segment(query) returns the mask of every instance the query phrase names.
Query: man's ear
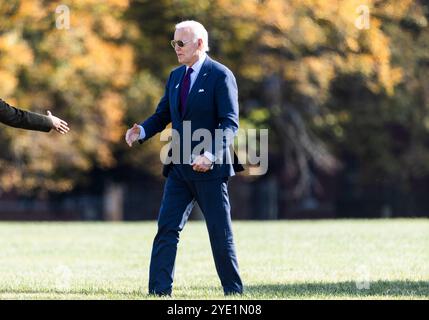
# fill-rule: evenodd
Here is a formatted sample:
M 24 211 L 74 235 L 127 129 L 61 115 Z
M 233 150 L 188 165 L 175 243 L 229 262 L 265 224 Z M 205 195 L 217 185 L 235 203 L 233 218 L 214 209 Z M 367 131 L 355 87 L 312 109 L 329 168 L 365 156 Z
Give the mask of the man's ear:
M 198 47 L 199 49 L 203 49 L 203 40 L 202 39 L 198 39 Z

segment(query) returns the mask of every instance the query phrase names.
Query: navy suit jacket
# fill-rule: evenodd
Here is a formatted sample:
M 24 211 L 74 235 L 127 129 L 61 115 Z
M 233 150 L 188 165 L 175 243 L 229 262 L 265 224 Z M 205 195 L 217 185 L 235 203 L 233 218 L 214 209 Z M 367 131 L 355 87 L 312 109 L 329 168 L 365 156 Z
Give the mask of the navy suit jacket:
M 165 92 L 158 105 L 154 114 L 141 124 L 145 131 L 145 138 L 140 143 L 149 139 L 157 133 L 161 132 L 168 124 L 172 122 L 172 128 L 178 132 L 180 137 L 180 164 L 174 164 L 184 178 L 191 180 L 203 180 L 231 176 L 240 171 L 244 170 L 243 166 L 239 163 L 236 154 L 231 155 L 230 146 L 233 141 L 232 137 L 228 139 L 222 139 L 221 145 L 216 146 L 215 139 L 215 129 L 228 130 L 236 135 L 239 125 L 239 112 L 237 83 L 233 74 L 228 68 L 207 56 L 189 93 L 184 114 L 180 114 L 180 87 L 186 71 L 186 66 L 182 65 L 171 72 L 165 88 Z M 200 154 L 208 151 L 215 155 L 218 159 L 211 170 L 204 172 L 195 172 L 189 163 L 187 155 L 183 156 L 184 143 L 189 143 L 189 141 L 183 141 L 184 121 L 190 121 L 191 135 L 198 129 L 203 128 L 210 131 L 212 139 L 211 150 L 201 150 Z M 163 175 L 167 177 L 173 164 L 168 164 L 163 167 Z M 191 151 L 203 140 L 190 141 Z M 178 143 L 173 136 L 172 144 Z M 189 136 L 184 138 L 189 140 Z M 223 161 L 220 164 L 221 157 Z

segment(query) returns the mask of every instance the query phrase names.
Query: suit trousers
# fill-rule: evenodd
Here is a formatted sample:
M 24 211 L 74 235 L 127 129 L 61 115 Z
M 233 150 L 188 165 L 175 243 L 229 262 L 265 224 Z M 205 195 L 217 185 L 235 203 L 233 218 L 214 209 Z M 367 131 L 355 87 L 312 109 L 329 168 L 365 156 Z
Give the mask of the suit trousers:
M 228 177 L 197 181 L 187 180 L 180 176 L 180 173 L 173 168 L 166 181 L 162 202 L 158 218 L 158 230 L 153 243 L 149 275 L 149 293 L 159 295 L 171 295 L 174 275 L 174 269 L 179 235 L 186 223 L 196 200 L 203 213 L 208 231 L 215 264 L 225 295 L 242 293 L 243 287 L 239 274 L 237 258 L 233 238 L 231 222 L 229 197 L 227 189 Z

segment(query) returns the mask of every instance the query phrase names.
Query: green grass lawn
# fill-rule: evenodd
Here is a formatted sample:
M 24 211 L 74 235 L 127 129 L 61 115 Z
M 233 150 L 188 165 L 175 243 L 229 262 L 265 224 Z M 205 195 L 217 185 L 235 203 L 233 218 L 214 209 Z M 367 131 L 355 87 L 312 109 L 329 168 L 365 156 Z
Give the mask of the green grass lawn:
M 343 220 L 248 222 L 234 221 L 233 227 L 242 278 L 245 285 L 245 293 L 241 299 L 429 299 L 429 219 L 400 219 L 394 220 Z M 154 299 L 147 296 L 148 271 L 152 241 L 156 231 L 155 222 L 137 223 L 4 223 L 0 225 L 0 299 Z M 176 263 L 176 273 L 172 299 L 224 299 L 213 262 L 207 232 L 203 222 L 189 222 L 182 233 Z

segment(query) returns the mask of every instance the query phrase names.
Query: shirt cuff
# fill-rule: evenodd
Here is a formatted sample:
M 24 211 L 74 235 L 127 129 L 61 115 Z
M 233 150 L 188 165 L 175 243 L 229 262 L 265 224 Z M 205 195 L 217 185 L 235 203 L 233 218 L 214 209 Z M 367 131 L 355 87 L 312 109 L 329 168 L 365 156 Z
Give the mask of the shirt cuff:
M 144 128 L 140 125 L 137 126 L 140 128 L 140 133 L 139 140 L 143 140 L 145 138 L 146 134 Z
M 216 156 L 215 156 L 211 153 L 207 151 L 205 151 L 204 154 L 205 157 L 208 158 L 213 164 L 216 160 Z

